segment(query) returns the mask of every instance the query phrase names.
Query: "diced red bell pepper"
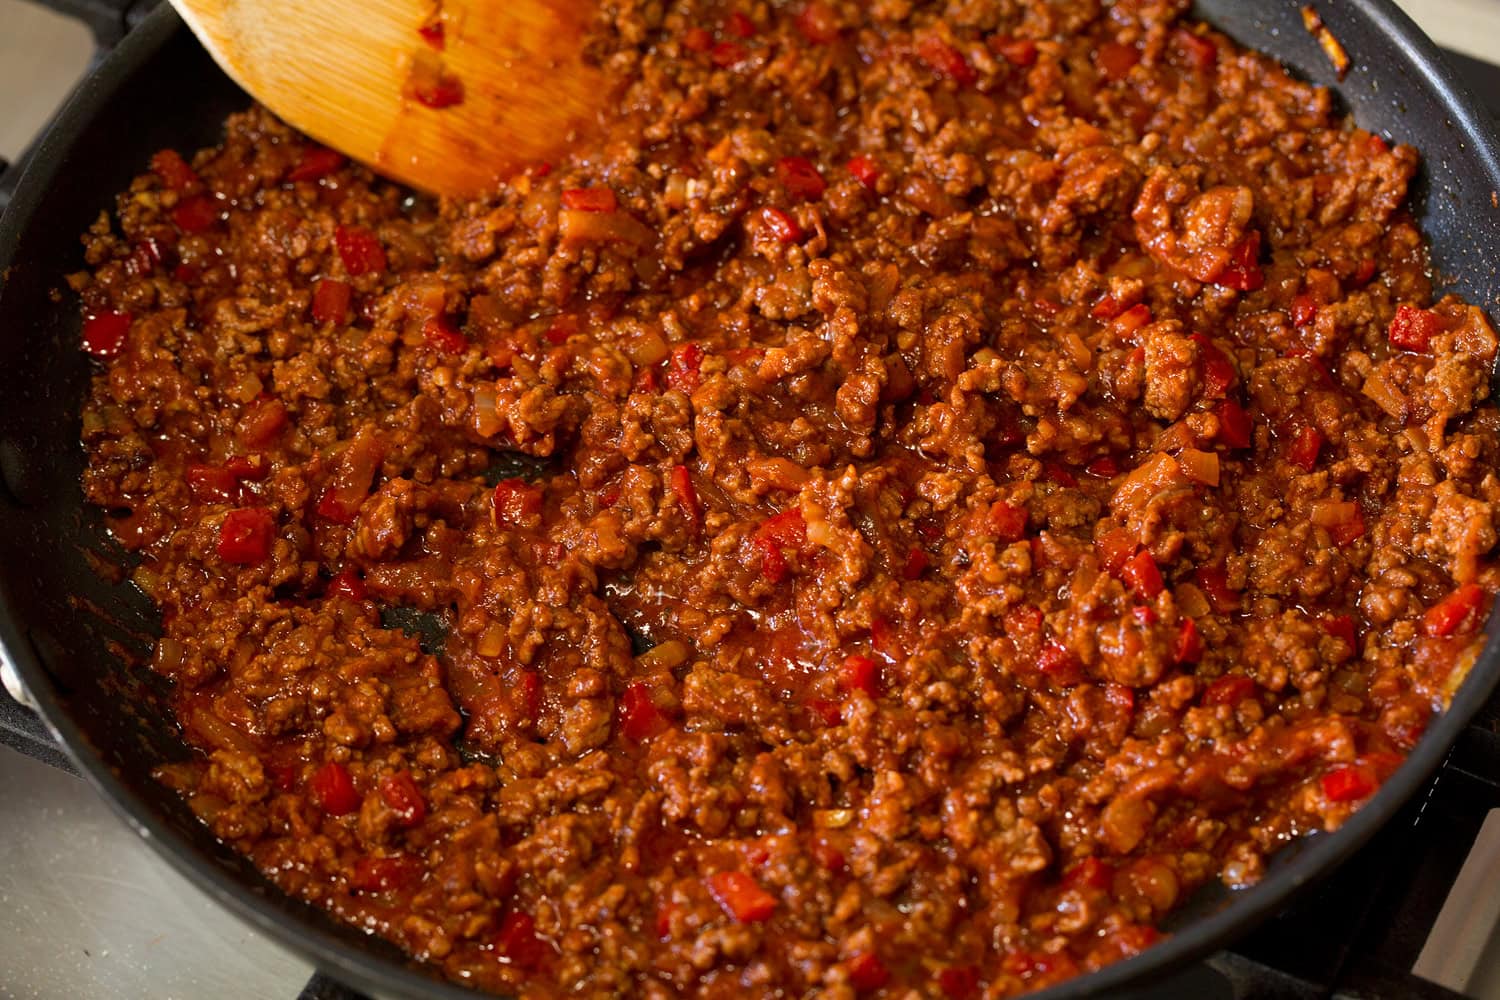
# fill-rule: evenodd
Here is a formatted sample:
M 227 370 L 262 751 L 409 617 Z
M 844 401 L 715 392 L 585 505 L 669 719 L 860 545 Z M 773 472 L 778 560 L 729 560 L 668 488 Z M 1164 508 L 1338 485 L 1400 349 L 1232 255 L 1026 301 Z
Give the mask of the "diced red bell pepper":
M 1322 434 L 1317 428 L 1304 424 L 1298 427 L 1287 447 L 1286 458 L 1289 463 L 1309 472 L 1315 468 L 1324 439 Z
M 1344 803 L 1358 801 L 1370 796 L 1378 786 L 1374 775 L 1368 767 L 1358 764 L 1346 764 L 1335 767 L 1322 776 L 1321 781 L 1323 793 L 1331 802 Z
M 496 524 L 503 527 L 527 527 L 543 510 L 543 495 L 541 490 L 520 478 L 513 477 L 498 482 L 491 497 Z
M 880 667 L 872 658 L 857 654 L 846 656 L 840 667 L 838 678 L 840 689 L 850 693 L 858 691 L 863 692 L 872 698 L 878 697 L 880 685 Z
M 384 892 L 409 890 L 420 882 L 424 872 L 421 861 L 406 855 L 396 855 L 381 857 L 366 855 L 357 859 L 349 878 L 350 887 L 362 892 Z
M 1377 269 L 1376 261 L 1372 258 L 1365 258 L 1358 263 L 1353 277 L 1353 281 L 1356 287 L 1363 287 L 1372 279 Z
M 290 422 L 285 405 L 280 399 L 263 397 L 255 400 L 244 410 L 236 424 L 235 438 L 242 446 L 252 449 L 264 448 L 276 441 Z
M 465 90 L 462 80 L 451 73 L 439 71 L 431 74 L 421 74 L 414 82 L 411 93 L 418 103 L 435 110 L 440 110 L 460 104 L 464 101 Z
M 754 923 L 767 921 L 775 911 L 777 901 L 750 876 L 738 871 L 725 871 L 710 875 L 706 881 L 709 892 L 726 914 L 738 923 Z
M 1199 347 L 1199 362 L 1203 395 L 1207 399 L 1216 399 L 1224 396 L 1237 377 L 1236 369 L 1227 354 L 1203 334 L 1192 334 L 1191 338 Z
M 1249 448 L 1252 442 L 1253 426 L 1251 418 L 1245 409 L 1234 399 L 1225 399 L 1216 410 L 1219 425 L 1218 439 L 1228 447 L 1234 449 Z
M 341 763 L 331 761 L 322 765 L 311 777 L 311 793 L 322 809 L 330 815 L 345 815 L 360 808 L 362 798 L 356 789 L 348 769 Z
M 418 27 L 418 35 L 433 49 L 437 51 L 443 51 L 446 46 L 446 34 L 444 22 L 433 17 Z
M 902 569 L 902 577 L 907 580 L 915 580 L 921 577 L 930 564 L 930 557 L 920 548 L 914 546 L 909 550 Z
M 463 354 L 467 350 L 468 341 L 462 332 L 457 329 L 447 317 L 435 316 L 426 320 L 422 329 L 422 336 L 424 345 L 442 355 L 455 356 Z
M 1157 564 L 1149 552 L 1143 549 L 1127 560 L 1121 568 L 1120 577 L 1135 593 L 1149 600 L 1160 594 L 1164 588 L 1164 582 Z
M 672 933 L 672 925 L 676 916 L 680 911 L 680 907 L 671 903 L 664 903 L 658 908 L 655 920 L 655 928 L 657 940 L 664 942 L 670 940 Z
M 712 33 L 700 26 L 695 26 L 688 29 L 683 36 L 683 44 L 688 50 L 699 53 L 706 53 L 712 48 L 714 43 Z
M 342 167 L 346 161 L 343 155 L 329 148 L 313 144 L 303 147 L 299 161 L 287 174 L 287 180 L 293 182 L 316 181 L 333 173 Z
M 222 213 L 219 203 L 210 195 L 194 195 L 179 202 L 171 211 L 171 219 L 178 229 L 185 233 L 194 234 L 206 231 L 219 221 Z
M 696 390 L 701 381 L 701 366 L 705 353 L 701 345 L 695 342 L 687 342 L 673 348 L 667 364 L 665 376 L 668 387 L 690 394 Z
M 1229 587 L 1227 573 L 1223 567 L 1205 566 L 1194 571 L 1195 582 L 1204 593 L 1215 612 L 1221 614 L 1228 614 L 1238 610 L 1240 599 L 1239 594 Z
M 1011 544 L 1024 538 L 1028 520 L 1027 508 L 1014 505 L 1002 500 L 993 503 L 988 514 L 988 522 L 998 543 Z
M 882 617 L 877 617 L 871 621 L 870 631 L 872 648 L 891 661 L 898 661 L 904 658 L 905 652 L 894 628 L 888 620 Z
M 367 587 L 361 576 L 351 568 L 345 568 L 332 578 L 328 584 L 326 592 L 328 596 L 341 596 L 356 602 L 364 601 L 368 595 Z
M 324 278 L 316 281 L 311 306 L 311 314 L 314 321 L 320 325 L 341 324 L 347 320 L 352 300 L 352 290 L 348 283 L 338 279 Z
M 644 683 L 634 682 L 626 686 L 622 693 L 619 705 L 619 719 L 622 735 L 634 742 L 642 742 L 664 731 L 669 727 L 669 723 L 651 696 L 651 689 Z
M 1118 709 L 1124 715 L 1128 717 L 1135 709 L 1135 694 L 1131 688 L 1121 684 L 1112 682 L 1105 685 L 1104 691 L 1106 701 Z
M 1037 661 L 1038 669 L 1055 684 L 1065 687 L 1075 686 L 1083 681 L 1082 665 L 1070 650 L 1054 639 L 1046 642 L 1040 651 Z
M 1099 73 L 1108 81 L 1117 82 L 1124 79 L 1140 59 L 1140 53 L 1137 48 L 1117 42 L 1110 41 L 1100 44 L 1094 54 L 1094 64 Z
M 1442 330 L 1442 321 L 1435 313 L 1408 305 L 1401 305 L 1397 309 L 1388 331 L 1389 342 L 1394 347 L 1402 350 L 1420 353 L 1429 351 L 1431 339 Z
M 165 187 L 179 193 L 185 193 L 201 184 L 198 175 L 177 151 L 170 149 L 163 149 L 152 155 L 151 168 Z
M 495 949 L 507 964 L 529 972 L 538 970 L 544 966 L 551 955 L 551 948 L 536 932 L 534 919 L 522 910 L 510 910 L 503 919 L 495 940 Z
M 795 17 L 795 24 L 799 32 L 810 42 L 817 44 L 828 44 L 839 40 L 841 29 L 835 11 L 823 0 L 809 0 Z
M 1366 524 L 1362 509 L 1357 502 L 1349 502 L 1345 505 L 1348 514 L 1340 520 L 1326 526 L 1332 540 L 1339 545 L 1346 545 L 1363 536 L 1366 532 Z
M 695 528 L 699 525 L 702 514 L 698 497 L 689 471 L 686 466 L 676 465 L 671 469 L 670 482 L 671 488 L 678 504 Z
M 947 966 L 938 973 L 938 986 L 947 1000 L 972 1000 L 980 994 L 981 974 L 978 966 L 974 965 Z
M 1218 47 L 1212 39 L 1201 36 L 1185 28 L 1179 28 L 1173 34 L 1174 46 L 1182 55 L 1186 63 L 1202 73 L 1206 73 L 1214 68 L 1217 61 Z
M 880 989 L 890 981 L 890 972 L 881 959 L 873 953 L 865 952 L 851 957 L 847 964 L 850 984 L 859 992 L 871 992 Z
M 806 200 L 814 200 L 822 196 L 826 188 L 826 183 L 815 165 L 805 157 L 797 156 L 786 156 L 779 160 L 776 167 L 777 177 L 784 189 L 792 196 Z
M 766 206 L 761 213 L 762 222 L 769 233 L 778 241 L 785 244 L 800 242 L 804 236 L 803 228 L 786 212 L 776 207 Z
M 729 33 L 741 39 L 748 39 L 756 36 L 758 30 L 754 22 L 745 14 L 739 11 L 731 12 L 726 20 L 725 27 Z
M 275 524 L 273 515 L 268 509 L 258 508 L 240 508 L 230 512 L 221 524 L 217 546 L 217 553 L 220 559 L 226 562 L 243 565 L 263 563 L 270 555 L 274 536 Z
M 785 557 L 781 550 L 763 538 L 756 537 L 751 540 L 761 552 L 761 575 L 772 584 L 779 584 L 785 581 L 791 573 Z
M 96 314 L 85 319 L 82 328 L 81 342 L 84 350 L 97 357 L 104 358 L 115 357 L 123 349 L 132 323 L 132 317 L 126 313 L 109 311 Z
M 377 235 L 367 227 L 357 225 L 341 226 L 336 227 L 334 239 L 335 247 L 346 271 L 352 276 L 384 272 L 388 265 L 385 251 Z
M 826 699 L 812 698 L 807 700 L 806 707 L 823 721 L 825 725 L 832 726 L 838 725 L 842 720 L 842 706 L 836 702 Z
M 864 155 L 855 155 L 849 159 L 846 166 L 851 175 L 855 177 L 865 188 L 872 190 L 876 188 L 881 173 L 878 165 L 874 159 Z
M 1008 36 L 997 35 L 991 37 L 988 42 L 990 49 L 1004 58 L 1013 66 L 1024 68 L 1034 65 L 1038 55 L 1038 49 L 1035 41 L 1028 39 L 1019 39 Z
M 1325 615 L 1319 619 L 1319 624 L 1325 633 L 1344 642 L 1354 651 L 1358 652 L 1357 638 L 1353 617 L 1347 614 Z
M 1235 674 L 1227 674 L 1212 681 L 1205 689 L 1202 696 L 1202 704 L 1206 706 L 1216 706 L 1221 705 L 1234 706 L 1255 694 L 1257 687 L 1256 681 L 1246 676 Z
M 1085 468 L 1085 472 L 1089 475 L 1101 478 L 1112 478 L 1121 472 L 1120 462 L 1112 456 L 1106 455 L 1092 461 Z
M 1185 617 L 1181 623 L 1174 648 L 1174 661 L 1178 664 L 1197 663 L 1201 658 L 1204 650 L 1201 636 L 1193 618 Z
M 514 694 L 514 703 L 520 715 L 524 720 L 533 721 L 537 719 L 542 707 L 542 686 L 539 674 L 531 670 L 522 670 L 518 672 Z
M 1101 566 L 1113 576 L 1120 576 L 1126 564 L 1138 547 L 1135 538 L 1123 528 L 1115 528 L 1105 532 L 1095 542 L 1095 549 Z
M 835 873 L 843 871 L 847 865 L 844 853 L 821 836 L 811 841 L 809 852 L 820 867 L 827 871 Z
M 564 208 L 576 211 L 602 213 L 615 212 L 618 207 L 618 200 L 614 190 L 606 185 L 586 188 L 568 189 L 562 192 L 561 198 Z
M 1055 461 L 1047 461 L 1042 464 L 1042 476 L 1046 481 L 1054 483 L 1065 488 L 1077 488 L 1079 484 L 1075 475 L 1062 463 Z
M 1458 587 L 1426 612 L 1423 617 L 1422 627 L 1424 634 L 1433 637 L 1445 637 L 1455 633 L 1483 603 L 1485 592 L 1478 584 L 1468 583 Z
M 146 237 L 134 242 L 126 263 L 127 272 L 133 276 L 143 276 L 151 274 L 164 259 L 164 254 L 159 241 L 151 237 Z
M 1063 874 L 1061 883 L 1064 888 L 1080 889 L 1107 890 L 1111 887 L 1115 872 L 1112 865 L 1096 857 L 1090 856 L 1080 860 L 1068 868 Z
M 1291 318 L 1294 326 L 1298 328 L 1306 327 L 1315 321 L 1319 308 L 1318 301 L 1308 294 L 1302 293 L 1294 298 L 1291 309 Z
M 745 46 L 725 40 L 717 43 L 709 50 L 709 58 L 712 63 L 722 68 L 731 68 L 740 64 L 748 58 L 749 52 Z
M 382 799 L 395 815 L 398 825 L 409 828 L 420 824 L 427 814 L 427 804 L 422 792 L 409 771 L 401 771 L 391 774 L 387 774 L 382 777 L 378 786 Z
M 239 479 L 226 467 L 201 464 L 191 464 L 185 468 L 185 478 L 191 494 L 196 501 L 203 503 L 230 502 L 238 495 Z
M 1221 286 L 1245 292 L 1259 290 L 1264 284 L 1264 274 L 1259 264 L 1261 237 L 1259 231 L 1252 231 L 1237 245 L 1231 251 L 1231 260 L 1214 282 Z

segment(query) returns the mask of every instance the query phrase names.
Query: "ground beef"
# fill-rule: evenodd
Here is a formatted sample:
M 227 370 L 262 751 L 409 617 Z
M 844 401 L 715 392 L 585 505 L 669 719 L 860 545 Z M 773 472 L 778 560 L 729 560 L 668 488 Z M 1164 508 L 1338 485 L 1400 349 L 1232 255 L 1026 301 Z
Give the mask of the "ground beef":
M 1418 157 L 1330 114 L 1330 96 L 1185 16 L 1181 0 L 805 3 L 611 0 L 589 46 L 620 86 L 604 139 L 558 163 L 532 164 L 484 199 L 436 203 L 343 162 L 256 109 L 229 119 L 223 144 L 187 157 L 165 150 L 86 236 L 84 347 L 100 360 L 84 415 L 85 491 L 140 561 L 135 580 L 163 612 L 154 668 L 173 680 L 184 736 L 202 755 L 162 772 L 209 827 L 281 885 L 478 987 L 534 995 L 1015 995 L 1105 965 L 1151 945 L 1162 917 L 1205 881 L 1251 882 L 1288 838 L 1337 827 L 1391 774 L 1466 671 L 1494 587 L 1500 415 L 1485 401 L 1497 339 L 1482 312 L 1431 292 L 1422 241 L 1402 203 Z

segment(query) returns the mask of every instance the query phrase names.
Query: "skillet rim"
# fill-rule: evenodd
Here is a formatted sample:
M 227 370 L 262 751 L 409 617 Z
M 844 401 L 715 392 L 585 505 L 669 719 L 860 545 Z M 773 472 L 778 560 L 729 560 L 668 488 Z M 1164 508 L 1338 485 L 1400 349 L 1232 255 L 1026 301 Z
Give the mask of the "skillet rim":
M 267 890 L 280 894 L 268 881 L 257 884 L 222 867 L 194 840 L 169 826 L 115 775 L 70 716 L 15 615 L 9 586 L 0 582 L 0 653 L 15 667 L 48 726 L 96 792 L 169 865 L 246 924 L 349 985 L 380 993 L 465 1000 L 484 995 L 439 979 L 386 956 L 358 947 L 312 915 L 292 923 L 267 899 Z M 1199 918 L 1141 954 L 1031 995 L 1039 1000 L 1062 1000 L 1146 985 L 1245 934 L 1287 903 L 1293 894 L 1324 877 L 1368 841 L 1425 784 L 1500 681 L 1500 618 L 1491 616 L 1487 641 L 1460 689 L 1394 776 L 1336 832 L 1306 839 L 1297 857 L 1211 914 Z M 78 137 L 93 127 L 104 102 L 184 28 L 169 4 L 163 4 L 126 38 L 75 91 L 37 147 L 0 222 L 0 292 L 41 197 L 67 162 Z M 1493 190 L 1500 190 L 1500 143 L 1493 123 L 1484 115 L 1429 39 L 1389 0 L 1347 0 L 1354 13 L 1403 49 L 1418 77 L 1446 109 L 1464 138 L 1475 169 Z

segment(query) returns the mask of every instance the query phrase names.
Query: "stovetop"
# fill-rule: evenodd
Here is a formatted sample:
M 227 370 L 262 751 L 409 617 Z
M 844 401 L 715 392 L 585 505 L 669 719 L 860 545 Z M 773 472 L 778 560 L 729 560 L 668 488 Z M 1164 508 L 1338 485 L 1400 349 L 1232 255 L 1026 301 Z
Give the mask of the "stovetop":
M 239 921 L 171 870 L 80 781 L 36 717 L 0 692 L 0 923 L 0 998 L 91 1000 L 95 998 L 291 998 L 331 1000 L 353 996 Z M 1326 997 L 1500 1000 L 1500 895 L 1491 884 L 1500 864 L 1500 702 L 1498 696 L 1465 734 L 1434 781 L 1365 848 L 1326 882 L 1236 946 L 1166 981 L 1119 1000 L 1308 1000 Z M 0 164 L 17 156 L 93 58 L 93 39 L 82 25 L 19 0 L 0 2 Z M 1447 50 L 1477 96 L 1500 109 L 1500 0 L 1397 0 Z M 67 6 L 86 13 L 130 8 L 124 0 L 68 0 Z

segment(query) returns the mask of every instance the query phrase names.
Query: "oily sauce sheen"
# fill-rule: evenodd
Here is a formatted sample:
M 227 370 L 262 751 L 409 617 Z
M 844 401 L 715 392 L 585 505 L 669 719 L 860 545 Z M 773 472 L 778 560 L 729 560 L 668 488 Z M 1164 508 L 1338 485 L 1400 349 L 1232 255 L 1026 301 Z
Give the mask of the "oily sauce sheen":
M 254 109 L 229 119 L 223 145 L 184 156 L 164 150 L 87 236 L 83 346 L 100 360 L 84 415 L 87 494 L 142 562 L 135 579 L 163 611 L 154 668 L 175 681 L 177 713 L 197 759 L 161 769 L 206 825 L 283 887 L 479 988 L 537 995 L 1012 996 L 1147 949 L 1165 915 L 1203 883 L 1253 884 L 1281 844 L 1340 825 L 1392 774 L 1469 667 L 1495 585 L 1497 412 L 1486 400 L 1497 336 L 1479 309 L 1432 293 L 1424 242 L 1403 205 L 1419 156 L 1334 116 L 1329 96 L 1160 1 L 645 3 L 607 2 L 588 44 L 620 89 L 606 137 L 562 162 L 533 165 L 481 201 L 435 203 L 375 178 Z

